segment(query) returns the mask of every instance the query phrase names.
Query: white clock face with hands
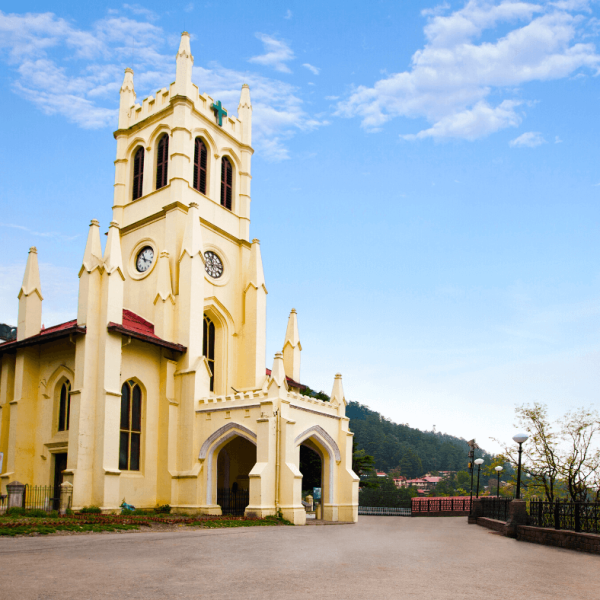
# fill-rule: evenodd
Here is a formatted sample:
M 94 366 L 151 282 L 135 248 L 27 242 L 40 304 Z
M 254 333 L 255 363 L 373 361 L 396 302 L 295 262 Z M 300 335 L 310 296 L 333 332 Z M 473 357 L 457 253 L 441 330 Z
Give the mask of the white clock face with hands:
M 138 272 L 143 273 L 147 271 L 151 267 L 154 257 L 154 252 L 153 248 L 149 246 L 145 246 L 145 247 L 141 249 L 137 256 L 136 261 L 136 268 Z

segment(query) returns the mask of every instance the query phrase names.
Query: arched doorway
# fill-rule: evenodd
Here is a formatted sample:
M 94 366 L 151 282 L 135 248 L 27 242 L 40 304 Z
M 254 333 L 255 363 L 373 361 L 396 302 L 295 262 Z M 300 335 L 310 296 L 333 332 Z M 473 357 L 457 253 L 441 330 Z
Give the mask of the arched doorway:
M 217 503 L 221 508 L 222 514 L 242 516 L 249 503 L 249 474 L 256 462 L 256 445 L 244 438 L 236 435 L 220 449 L 217 459 Z
M 323 464 L 322 455 L 319 449 L 309 439 L 300 445 L 300 454 L 299 469 L 303 476 L 302 481 L 302 497 L 303 499 L 308 495 L 312 496 L 315 502 L 322 502 L 322 494 L 323 482 L 322 478 L 323 474 Z

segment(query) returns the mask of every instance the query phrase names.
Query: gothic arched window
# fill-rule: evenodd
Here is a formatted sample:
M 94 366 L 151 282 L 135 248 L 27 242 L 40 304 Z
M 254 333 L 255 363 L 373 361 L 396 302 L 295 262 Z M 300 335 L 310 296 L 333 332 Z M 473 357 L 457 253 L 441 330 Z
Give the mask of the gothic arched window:
M 168 181 L 168 153 L 169 139 L 168 134 L 164 134 L 160 139 L 157 148 L 157 157 L 156 180 L 156 188 L 157 190 L 167 185 Z
M 58 431 L 65 431 L 69 430 L 70 405 L 71 385 L 69 381 L 66 381 L 61 387 L 59 404 L 58 427 Z
M 133 379 L 123 383 L 121 401 L 120 430 L 119 470 L 140 471 L 141 432 L 142 416 L 142 395 L 140 386 Z
M 226 157 L 222 157 L 221 182 L 221 205 L 230 210 L 232 209 L 232 175 L 233 169 L 230 160 Z
M 206 195 L 207 177 L 207 159 L 208 153 L 206 143 L 200 138 L 196 138 L 195 143 L 194 168 L 194 172 L 193 187 L 197 190 Z
M 134 155 L 133 176 L 133 188 L 132 199 L 135 200 L 139 198 L 143 195 L 143 179 L 144 157 L 144 148 L 140 146 L 136 151 Z
M 215 325 L 205 313 L 204 315 L 203 338 L 203 354 L 207 359 L 211 370 L 210 387 L 210 391 L 214 393 L 215 369 Z

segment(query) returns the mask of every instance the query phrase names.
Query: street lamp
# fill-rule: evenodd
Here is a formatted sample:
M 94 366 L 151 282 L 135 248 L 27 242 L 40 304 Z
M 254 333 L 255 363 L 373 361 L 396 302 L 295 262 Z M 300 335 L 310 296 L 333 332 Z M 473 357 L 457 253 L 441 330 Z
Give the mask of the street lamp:
M 517 480 L 516 492 L 515 499 L 520 500 L 521 469 L 522 457 L 522 444 L 528 439 L 528 435 L 525 433 L 517 433 L 513 438 L 514 441 L 519 444 L 519 448 Z
M 479 458 L 474 461 L 475 463 L 478 467 L 477 486 L 476 496 L 478 499 L 479 495 L 479 490 L 480 474 L 480 470 L 481 466 L 484 462 L 483 458 Z
M 495 470 L 497 473 L 497 493 L 498 499 L 500 496 L 500 492 L 499 494 L 500 486 L 500 474 L 503 469 L 503 467 L 501 466 L 497 466 L 496 465 Z

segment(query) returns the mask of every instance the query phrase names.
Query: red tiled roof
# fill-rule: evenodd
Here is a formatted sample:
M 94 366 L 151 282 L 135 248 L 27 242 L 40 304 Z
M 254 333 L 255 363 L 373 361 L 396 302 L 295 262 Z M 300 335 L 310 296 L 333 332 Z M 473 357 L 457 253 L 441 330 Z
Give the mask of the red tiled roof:
M 154 325 L 128 309 L 123 309 L 123 320 L 122 324 L 110 322 L 107 327 L 109 331 L 113 331 L 124 334 L 136 339 L 180 352 L 184 352 L 188 349 L 185 346 L 164 340 L 154 334 Z
M 53 333 L 57 331 L 61 331 L 77 326 L 77 319 L 75 319 L 70 321 L 60 324 L 46 328 L 41 330 L 40 335 L 46 335 L 50 333 Z
M 295 381 L 291 378 L 287 376 L 286 375 L 286 380 L 289 386 L 292 387 L 303 388 L 308 387 Z M 270 376 L 272 371 L 270 371 L 272 370 L 267 368 L 266 371 L 267 376 Z

